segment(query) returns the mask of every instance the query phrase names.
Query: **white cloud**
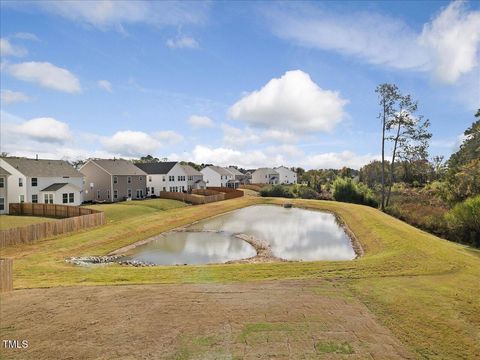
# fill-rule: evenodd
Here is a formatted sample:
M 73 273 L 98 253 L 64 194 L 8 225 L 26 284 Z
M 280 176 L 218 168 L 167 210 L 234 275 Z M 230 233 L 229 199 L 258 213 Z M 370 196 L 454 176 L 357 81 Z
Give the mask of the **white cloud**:
M 432 72 L 434 77 L 446 83 L 453 83 L 462 75 L 473 70 L 478 63 L 480 35 L 480 11 L 467 11 L 464 1 L 454 1 L 442 11 L 430 22 L 425 24 L 421 33 L 415 30 L 399 19 L 370 12 L 343 14 L 322 11 L 310 5 L 277 9 L 269 8 L 266 14 L 274 34 L 282 38 L 296 43 L 302 46 L 337 52 L 348 56 L 352 56 L 371 64 L 380 65 L 398 69 Z
M 6 131 L 14 135 L 19 135 L 23 138 L 25 136 L 32 140 L 43 143 L 53 143 L 60 144 L 68 142 L 72 139 L 72 134 L 67 123 L 55 119 L 50 117 L 45 117 L 41 118 L 35 118 L 19 124 L 3 124 L 7 127 Z
M 161 145 L 160 141 L 148 134 L 140 131 L 133 131 L 128 130 L 124 131 L 118 131 L 113 136 L 101 139 L 101 142 L 107 151 L 125 156 L 134 157 L 155 153 Z
M 214 127 L 214 125 L 213 120 L 206 116 L 193 115 L 189 117 L 188 122 L 192 127 L 197 128 L 210 128 Z
M 303 151 L 296 146 L 294 145 L 289 145 L 285 144 L 285 145 L 274 146 L 270 146 L 266 148 L 266 152 L 271 155 L 277 155 L 279 154 L 284 155 L 288 158 L 293 159 L 297 159 L 304 156 L 305 155 Z
M 0 54 L 2 57 L 9 56 L 15 56 L 20 57 L 25 56 L 28 52 L 26 49 L 21 46 L 15 45 L 11 43 L 8 39 L 4 38 L 0 38 Z
M 106 80 L 100 80 L 98 81 L 97 82 L 97 86 L 101 89 L 111 93 L 112 91 L 112 86 L 110 82 Z
M 26 32 L 18 32 L 13 35 L 13 37 L 19 39 L 23 40 L 36 41 L 40 41 L 40 40 L 35 34 Z
M 83 24 L 96 27 L 102 30 L 107 30 L 111 28 L 123 31 L 123 25 L 141 23 L 159 27 L 166 26 L 177 26 L 185 24 L 201 24 L 205 22 L 207 14 L 210 4 L 205 2 L 188 2 L 125 0 L 121 1 L 107 0 L 89 1 L 32 1 L 22 5 L 31 7 L 35 6 L 46 12 Z M 23 4 L 15 4 L 18 7 Z
M 4 91 L 2 88 L 1 93 L 1 101 L 7 104 L 18 102 L 27 102 L 30 98 L 25 94 L 21 92 L 14 91 L 5 89 Z
M 436 78 L 446 83 L 453 83 L 463 74 L 468 73 L 478 65 L 478 59 L 480 47 L 480 11 L 467 12 L 464 3 L 460 1 L 453 2 L 430 23 L 425 24 L 422 33 L 419 38 L 420 44 L 426 48 L 432 56 L 431 65 Z
M 166 45 L 170 48 L 187 48 L 194 49 L 199 47 L 198 43 L 194 38 L 189 36 L 182 35 L 174 38 L 171 38 L 166 41 Z
M 337 152 L 324 153 L 313 155 L 308 156 L 297 165 L 308 169 L 333 168 L 338 169 L 344 166 L 356 169 L 358 169 L 364 165 L 374 160 L 380 159 L 380 155 L 374 155 L 370 154 L 362 155 L 355 154 L 354 152 L 348 151 L 341 152 Z
M 253 130 L 249 128 L 244 129 L 240 129 L 223 123 L 221 126 L 223 133 L 223 140 L 225 145 L 235 147 L 241 147 L 245 146 L 259 143 L 261 139 L 259 135 Z
M 275 78 L 269 81 L 264 87 L 245 96 L 229 109 L 230 118 L 238 119 L 255 126 L 284 131 L 312 132 L 323 131 L 330 131 L 341 121 L 345 114 L 343 108 L 347 101 L 341 98 L 337 92 L 322 89 L 312 80 L 308 74 L 300 70 L 286 72 L 281 78 Z
M 289 131 L 276 130 L 272 129 L 273 130 L 267 130 L 262 134 L 262 138 L 269 140 L 276 141 L 282 143 L 294 143 L 298 141 L 298 137 L 296 135 Z
M 175 144 L 180 142 L 184 140 L 184 136 L 174 131 L 168 130 L 165 131 L 161 131 L 154 133 L 154 137 L 164 143 L 171 144 Z
M 80 83 L 76 76 L 66 69 L 58 67 L 48 62 L 25 62 L 17 64 L 6 65 L 6 70 L 15 77 L 24 81 L 36 83 L 44 87 L 60 91 L 71 93 L 81 92 Z

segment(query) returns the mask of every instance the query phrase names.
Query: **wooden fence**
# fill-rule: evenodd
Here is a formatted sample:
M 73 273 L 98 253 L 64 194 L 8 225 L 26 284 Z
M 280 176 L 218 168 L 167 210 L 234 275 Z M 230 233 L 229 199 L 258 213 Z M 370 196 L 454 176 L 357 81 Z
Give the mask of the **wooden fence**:
M 14 203 L 9 205 L 10 215 L 23 215 L 53 217 L 65 217 L 62 219 L 3 230 L 0 231 L 0 249 L 8 246 L 25 243 L 33 243 L 39 240 L 66 233 L 106 224 L 105 214 L 101 211 L 73 206 L 49 204 Z
M 236 198 L 244 196 L 244 192 L 243 191 L 231 188 L 219 187 L 207 187 L 207 190 L 212 190 L 220 192 L 225 194 L 225 200 L 230 199 Z
M 168 192 L 160 191 L 160 197 L 170 199 L 177 200 L 189 203 L 196 205 L 209 203 L 224 200 L 225 198 L 225 194 L 221 193 L 214 195 L 205 196 L 196 194 L 192 194 L 177 192 Z
M 12 291 L 13 289 L 13 275 L 12 277 L 13 269 L 13 261 L 12 259 L 0 258 L 0 293 L 3 292 Z
M 245 185 L 240 185 L 240 188 L 248 189 L 253 190 L 258 192 L 259 191 L 264 187 L 269 186 L 266 184 L 243 184 Z

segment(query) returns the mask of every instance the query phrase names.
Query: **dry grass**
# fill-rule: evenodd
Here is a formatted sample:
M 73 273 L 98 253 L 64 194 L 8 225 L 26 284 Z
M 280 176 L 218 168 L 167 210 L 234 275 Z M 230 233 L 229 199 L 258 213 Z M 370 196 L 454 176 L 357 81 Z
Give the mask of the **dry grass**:
M 4 215 L 0 215 L 0 230 L 4 230 L 12 228 L 25 226 L 55 220 L 55 219 L 43 217 L 27 216 Z

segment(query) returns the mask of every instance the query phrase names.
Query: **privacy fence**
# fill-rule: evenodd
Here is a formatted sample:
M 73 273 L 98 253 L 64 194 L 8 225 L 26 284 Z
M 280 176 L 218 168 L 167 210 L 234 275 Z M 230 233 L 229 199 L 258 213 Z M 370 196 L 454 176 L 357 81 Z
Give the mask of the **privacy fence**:
M 244 192 L 236 189 L 231 188 L 217 187 L 207 187 L 208 190 L 212 190 L 217 191 L 224 193 L 225 193 L 225 200 L 230 199 L 236 198 L 244 196 Z
M 239 197 L 243 196 L 243 192 L 238 190 L 228 188 L 218 187 L 209 187 L 206 189 L 198 189 L 192 190 L 191 194 L 187 193 L 171 192 L 160 192 L 160 197 L 165 198 L 183 201 L 194 205 L 203 204 L 225 200 Z
M 9 291 L 13 290 L 13 260 L 11 259 L 0 258 L 0 293 Z
M 74 206 L 50 204 L 12 203 L 9 207 L 9 211 L 10 215 L 40 216 L 45 217 L 62 218 L 56 220 L 3 230 L 0 231 L 0 248 L 4 248 L 8 246 L 25 243 L 33 243 L 39 240 L 70 232 L 102 225 L 106 223 L 104 212 L 99 211 L 82 207 Z

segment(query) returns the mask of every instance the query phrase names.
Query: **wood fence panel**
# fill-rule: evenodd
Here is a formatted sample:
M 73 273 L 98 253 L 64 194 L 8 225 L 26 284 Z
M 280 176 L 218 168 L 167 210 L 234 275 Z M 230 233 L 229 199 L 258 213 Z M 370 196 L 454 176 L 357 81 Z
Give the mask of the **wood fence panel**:
M 13 289 L 13 260 L 11 259 L 4 258 L 0 258 L 0 293 L 3 292 L 12 291 Z

